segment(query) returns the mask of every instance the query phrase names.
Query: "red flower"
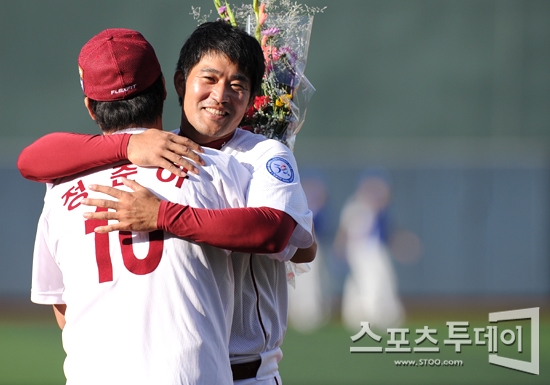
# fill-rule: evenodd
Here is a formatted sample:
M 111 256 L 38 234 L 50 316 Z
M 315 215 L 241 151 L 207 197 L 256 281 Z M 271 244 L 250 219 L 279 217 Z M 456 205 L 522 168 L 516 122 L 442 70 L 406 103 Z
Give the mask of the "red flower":
M 255 107 L 256 106 L 252 105 L 251 106 L 247 111 L 244 116 L 247 120 L 248 119 L 252 120 L 255 112 Z
M 259 96 L 255 97 L 253 105 L 251 106 L 245 114 L 244 117 L 250 120 L 252 120 L 254 116 L 255 112 L 260 110 L 267 106 L 270 100 L 268 96 L 262 96 L 258 97 Z
M 259 97 L 256 97 L 254 103 L 254 108 L 257 110 L 259 110 L 268 105 L 269 101 L 270 101 L 269 96 L 263 96 Z

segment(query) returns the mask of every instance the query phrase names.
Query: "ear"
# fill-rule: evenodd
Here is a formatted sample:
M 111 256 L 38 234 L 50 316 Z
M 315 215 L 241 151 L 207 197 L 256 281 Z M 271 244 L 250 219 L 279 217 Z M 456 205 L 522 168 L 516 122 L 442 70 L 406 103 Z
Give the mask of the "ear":
M 89 113 L 89 114 L 93 120 L 96 120 L 95 114 L 93 112 L 90 105 L 89 98 L 87 97 L 84 98 L 84 103 Z
M 175 73 L 174 76 L 174 85 L 177 93 L 179 97 L 183 99 L 184 98 L 185 90 L 185 79 L 183 74 L 181 70 L 178 69 Z

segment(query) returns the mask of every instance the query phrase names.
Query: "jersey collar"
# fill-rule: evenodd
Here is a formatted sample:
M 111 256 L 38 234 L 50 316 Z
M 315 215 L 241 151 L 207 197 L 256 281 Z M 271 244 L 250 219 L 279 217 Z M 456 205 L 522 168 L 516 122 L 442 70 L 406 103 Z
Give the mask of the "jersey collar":
M 205 144 L 202 144 L 201 147 L 203 147 L 212 148 L 217 150 L 221 150 L 225 144 L 231 140 L 235 134 L 236 130 L 235 131 L 222 138 L 213 141 Z M 186 136 L 182 134 L 181 128 L 179 131 L 179 135 L 184 137 Z

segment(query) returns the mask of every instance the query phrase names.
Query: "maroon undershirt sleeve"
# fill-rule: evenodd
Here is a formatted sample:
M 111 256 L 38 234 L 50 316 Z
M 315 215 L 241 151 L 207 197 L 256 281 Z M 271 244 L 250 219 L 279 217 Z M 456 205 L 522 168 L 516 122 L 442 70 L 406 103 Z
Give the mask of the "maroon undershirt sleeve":
M 242 208 L 217 210 L 197 209 L 174 203 L 162 201 L 158 217 L 158 228 L 187 239 L 234 251 L 257 253 L 276 253 L 284 250 L 294 230 L 296 223 L 291 216 L 282 211 L 265 207 L 259 208 Z M 86 135 L 59 132 L 46 135 L 23 150 L 19 157 L 17 165 L 22 175 L 27 179 L 40 182 L 52 182 L 58 178 L 72 175 L 97 167 L 127 159 L 127 148 L 131 134 L 103 135 Z
M 52 182 L 58 178 L 73 175 L 97 167 L 127 159 L 127 148 L 131 134 L 103 135 L 88 135 L 58 132 L 46 135 L 24 149 L 18 159 L 17 165 L 23 177 L 30 180 L 41 182 Z
M 198 209 L 187 206 L 166 201 L 162 201 L 159 210 L 157 224 L 158 228 L 190 240 L 229 250 L 250 253 L 277 253 L 284 250 L 294 230 L 296 223 L 291 216 L 282 211 L 265 207 L 256 208 L 208 209 Z

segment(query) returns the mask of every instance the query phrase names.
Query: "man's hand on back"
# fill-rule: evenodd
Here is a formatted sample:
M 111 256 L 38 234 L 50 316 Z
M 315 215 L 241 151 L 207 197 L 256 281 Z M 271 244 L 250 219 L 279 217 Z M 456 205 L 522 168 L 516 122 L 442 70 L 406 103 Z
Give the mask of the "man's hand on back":
M 202 153 L 203 151 L 199 145 L 187 138 L 172 133 L 154 129 L 150 129 L 138 134 L 131 135 L 128 145 L 127 154 L 128 158 L 133 164 L 144 167 L 154 166 L 163 168 L 179 176 L 185 177 L 186 173 L 174 164 L 176 164 L 195 174 L 199 174 L 199 169 L 192 164 L 191 161 L 204 166 L 204 161 L 196 152 Z
M 99 226 L 93 230 L 98 233 L 105 233 L 113 231 L 127 231 L 148 232 L 157 230 L 157 218 L 161 200 L 146 188 L 134 181 L 122 178 L 124 185 L 131 188 L 134 192 L 128 192 L 105 186 L 97 185 L 88 186 L 90 190 L 107 194 L 117 199 L 117 201 L 102 199 L 93 199 L 87 198 L 82 200 L 82 204 L 89 206 L 93 206 L 115 210 L 115 212 L 110 211 L 88 212 L 84 213 L 85 219 L 112 220 L 117 220 L 119 223 L 103 226 Z

